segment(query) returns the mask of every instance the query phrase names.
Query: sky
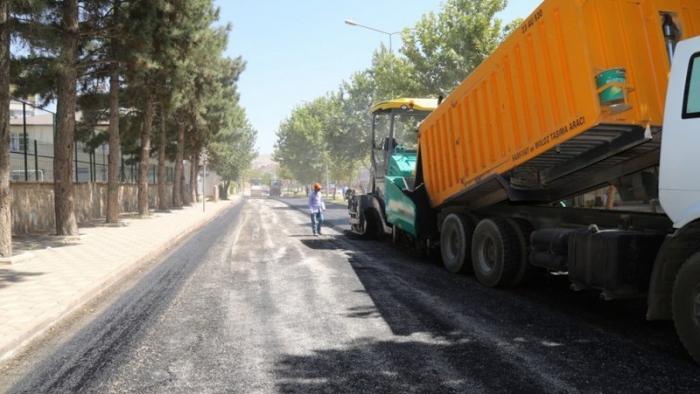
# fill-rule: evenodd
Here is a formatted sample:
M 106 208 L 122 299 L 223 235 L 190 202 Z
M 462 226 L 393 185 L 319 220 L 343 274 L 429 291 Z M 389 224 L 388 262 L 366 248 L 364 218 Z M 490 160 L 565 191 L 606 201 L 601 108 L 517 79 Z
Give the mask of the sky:
M 388 47 L 390 38 L 395 55 L 401 46 L 400 34 L 390 34 L 415 25 L 425 15 L 431 12 L 439 14 L 445 0 L 364 0 L 342 1 L 320 0 L 215 0 L 221 11 L 220 22 L 232 24 L 228 47 L 224 56 L 233 58 L 241 56 L 246 63 L 246 70 L 241 74 L 238 84 L 241 106 L 245 109 L 251 125 L 258 132 L 256 148 L 260 156 L 273 153 L 277 128 L 296 108 L 336 90 L 356 72 L 370 68 L 373 54 L 383 42 Z M 518 17 L 526 18 L 543 0 L 509 0 L 506 9 L 496 16 L 506 23 Z M 386 32 L 382 33 L 358 26 L 351 26 L 343 22 L 348 19 L 368 27 Z

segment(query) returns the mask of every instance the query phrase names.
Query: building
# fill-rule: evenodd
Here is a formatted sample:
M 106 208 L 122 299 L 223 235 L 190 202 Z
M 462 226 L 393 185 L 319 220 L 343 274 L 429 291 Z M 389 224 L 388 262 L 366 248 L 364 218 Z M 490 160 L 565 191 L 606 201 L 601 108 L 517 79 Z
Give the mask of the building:
M 13 116 L 10 121 L 10 145 L 11 177 L 12 181 L 53 181 L 53 165 L 55 126 L 55 114 L 46 111 L 35 110 L 33 115 L 28 110 L 25 116 L 21 116 L 24 112 L 20 110 L 20 116 Z M 102 145 L 94 150 L 85 152 L 83 142 L 76 142 L 74 146 L 74 178 L 76 182 L 107 182 L 108 172 L 108 160 L 109 148 L 107 144 Z M 123 156 L 120 165 L 120 178 L 122 182 L 138 182 L 138 167 L 131 158 Z M 149 169 L 149 183 L 157 183 L 157 159 L 151 158 Z M 174 163 L 166 163 L 166 182 L 172 182 L 174 177 Z M 76 116 L 76 122 L 81 119 L 80 112 Z M 99 127 L 108 127 L 105 124 Z

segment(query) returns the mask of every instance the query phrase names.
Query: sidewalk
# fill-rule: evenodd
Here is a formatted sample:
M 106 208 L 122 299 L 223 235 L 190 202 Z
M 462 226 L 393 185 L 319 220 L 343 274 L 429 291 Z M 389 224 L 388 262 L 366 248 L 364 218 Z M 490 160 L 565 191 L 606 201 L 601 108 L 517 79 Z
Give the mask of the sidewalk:
M 201 203 L 167 213 L 152 213 L 152 218 L 142 219 L 125 217 L 119 225 L 107 225 L 97 220 L 93 226 L 80 226 L 78 237 L 35 236 L 13 238 L 13 258 L 7 261 L 0 262 L 0 361 L 7 359 L 35 339 L 60 320 L 106 290 L 124 276 L 177 245 L 184 239 L 217 217 L 240 200 L 240 196 L 232 196 L 229 201 L 207 202 L 203 208 Z

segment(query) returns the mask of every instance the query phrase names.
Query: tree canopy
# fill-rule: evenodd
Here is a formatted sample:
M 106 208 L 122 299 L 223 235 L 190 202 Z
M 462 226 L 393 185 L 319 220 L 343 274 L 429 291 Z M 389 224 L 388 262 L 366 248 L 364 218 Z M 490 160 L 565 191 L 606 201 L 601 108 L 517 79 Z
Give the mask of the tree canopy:
M 2 63 L 9 78 L 0 80 L 0 91 L 7 92 L 11 83 L 17 96 L 40 95 L 44 104 L 54 100 L 58 106 L 54 178 L 57 234 L 77 235 L 77 227 L 73 211 L 71 155 L 75 140 L 83 141 L 88 150 L 103 141 L 109 141 L 108 221 L 117 219 L 118 155 L 127 153 L 140 163 L 139 188 L 139 212 L 148 213 L 146 170 L 150 159 L 158 157 L 159 208 L 165 199 L 163 163 L 167 159 L 176 161 L 171 206 L 178 207 L 195 197 L 192 181 L 188 191 L 182 182 L 185 160 L 192 164 L 189 179 L 196 179 L 201 153 L 208 152 L 211 168 L 222 176 L 225 184 L 239 180 L 250 167 L 257 154 L 254 148 L 257 135 L 240 105 L 236 82 L 245 68 L 244 59 L 223 57 L 232 26 L 219 24 L 219 11 L 210 0 L 1 0 L 0 19 L 4 33 L 0 37 L 10 61 Z M 368 161 L 370 124 L 368 111 L 372 104 L 389 98 L 446 96 L 487 57 L 520 20 L 505 26 L 495 15 L 506 7 L 507 0 L 446 0 L 439 13 L 429 13 L 401 33 L 404 45 L 396 54 L 383 45 L 374 53 L 370 69 L 358 71 L 323 96 L 294 109 L 279 126 L 273 157 L 280 166 L 278 173 L 307 184 L 329 175 L 334 179 L 350 181 Z M 9 183 L 0 176 L 0 215 L 9 213 Z M 109 122 L 109 132 L 90 132 L 98 122 Z M 7 254 L 9 238 L 0 236 L 0 254 Z M 0 156 L 0 171 L 8 172 L 9 162 Z M 75 124 L 76 110 L 83 112 L 83 124 Z M 0 111 L 0 124 L 7 124 L 8 113 Z M 1 139 L 0 150 L 8 150 L 7 138 Z
M 72 193 L 73 169 L 71 161 L 75 141 L 82 141 L 89 150 L 109 140 L 108 221 L 118 220 L 118 165 L 120 155 L 131 155 L 139 164 L 139 213 L 146 215 L 149 209 L 147 172 L 151 158 L 158 158 L 159 207 L 166 208 L 164 165 L 166 158 L 176 162 L 173 206 L 182 205 L 180 197 L 189 195 L 180 181 L 185 159 L 194 164 L 189 179 L 196 179 L 200 154 L 212 144 L 217 133 L 240 134 L 228 139 L 234 145 L 230 148 L 221 147 L 227 140 L 218 141 L 219 156 L 227 152 L 252 160 L 255 145 L 235 142 L 257 137 L 240 108 L 236 85 L 246 63 L 240 58 L 232 59 L 224 57 L 231 26 L 219 24 L 219 11 L 212 0 L 16 0 L 1 2 L 6 18 L 3 28 L 9 34 L 1 36 L 3 48 L 10 48 L 9 78 L 3 85 L 13 84 L 15 95 L 22 97 L 39 94 L 43 105 L 55 101 L 57 110 L 54 162 L 56 230 L 58 235 L 77 235 Z M 95 132 L 95 125 L 109 122 L 109 132 Z M 0 149 L 8 150 L 8 142 L 2 139 Z M 77 111 L 82 113 L 82 123 L 76 124 Z M 0 242 L 0 251 L 7 241 L 4 237 Z M 160 137 L 154 145 L 151 140 L 153 136 Z M 0 188 L 8 189 L 1 181 Z
M 431 97 L 446 96 L 478 66 L 521 21 L 516 20 L 505 26 L 495 15 L 507 6 L 507 0 L 447 0 L 438 14 L 430 13 L 422 17 L 413 27 L 404 29 L 401 33 L 404 45 L 396 55 L 383 45 L 374 53 L 371 67 L 353 74 L 335 90 L 307 104 L 296 108 L 279 126 L 273 157 L 285 171 L 303 184 L 324 178 L 326 165 L 335 179 L 349 181 L 355 178 L 359 169 L 368 166 L 371 128 L 369 110 L 373 103 L 398 97 Z

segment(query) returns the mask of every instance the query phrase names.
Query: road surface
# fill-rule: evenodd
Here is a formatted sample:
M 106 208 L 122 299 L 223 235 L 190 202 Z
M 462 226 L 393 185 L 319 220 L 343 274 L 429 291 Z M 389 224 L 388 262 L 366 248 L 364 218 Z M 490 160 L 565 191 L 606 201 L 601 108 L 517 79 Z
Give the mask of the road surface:
M 545 276 L 517 289 L 499 290 L 482 287 L 472 276 L 450 274 L 437 262 L 422 258 L 397 245 L 359 239 L 347 233 L 347 218 L 343 204 L 329 204 L 325 217 L 333 227 L 324 229 L 324 236 L 312 236 L 303 198 L 246 198 L 142 275 L 126 280 L 110 297 L 100 300 L 50 334 L 44 340 L 0 369 L 0 391 L 13 393 L 700 393 L 700 367 L 686 354 L 669 322 L 644 322 L 644 301 L 602 302 L 595 293 L 569 291 L 566 281 Z

